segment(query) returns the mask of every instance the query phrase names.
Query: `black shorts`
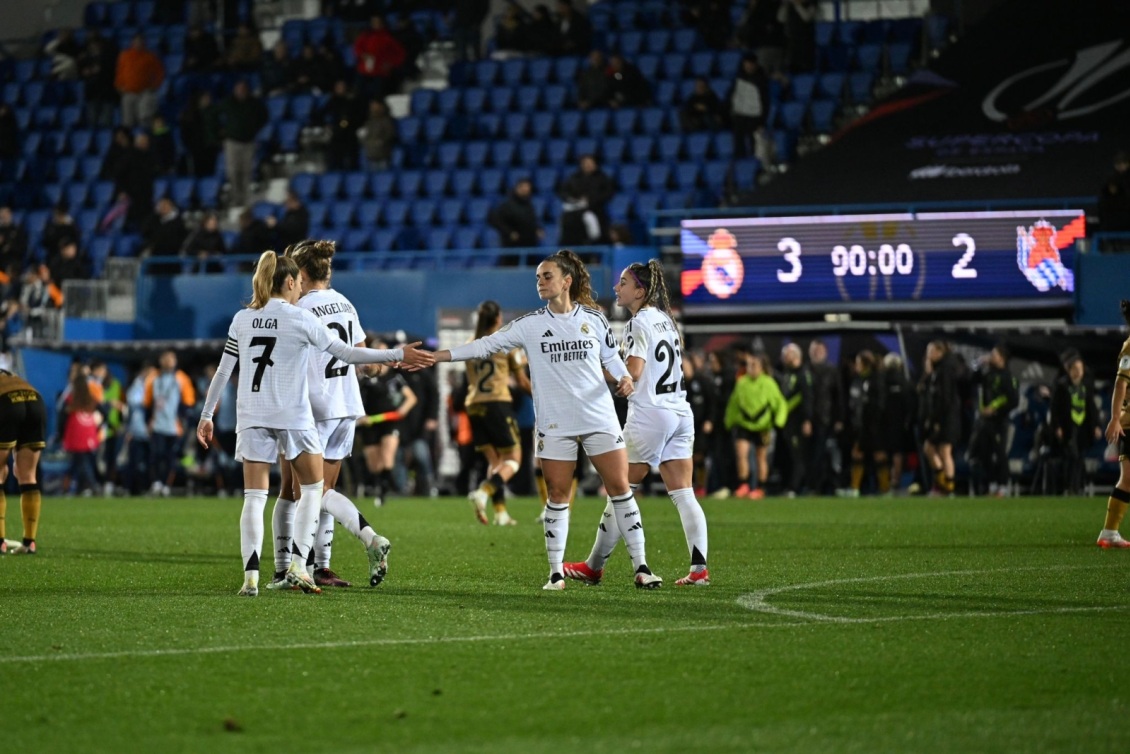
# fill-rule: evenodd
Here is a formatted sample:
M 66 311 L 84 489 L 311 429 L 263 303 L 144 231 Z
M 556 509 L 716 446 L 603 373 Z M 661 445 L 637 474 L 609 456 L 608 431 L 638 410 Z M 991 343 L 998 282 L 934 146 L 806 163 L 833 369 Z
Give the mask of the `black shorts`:
M 1118 442 L 1119 460 L 1120 461 L 1130 458 L 1130 430 L 1124 430 L 1125 434 L 1120 437 Z
M 945 444 L 956 445 L 960 440 L 960 416 L 950 415 L 945 417 L 939 422 L 930 421 L 926 427 L 926 440 L 936 446 Z
M 521 440 L 511 404 L 495 401 L 491 402 L 467 405 L 467 412 L 470 420 L 474 447 L 479 450 L 489 446 L 499 450 L 504 450 L 517 446 Z
M 0 396 L 0 450 L 9 450 L 16 448 L 44 449 L 46 443 L 46 409 L 41 396 L 35 390 L 15 390 Z
M 733 428 L 733 436 L 735 440 L 744 440 L 752 443 L 754 447 L 763 447 L 768 445 L 772 436 L 771 431 L 754 432 L 739 426 Z
M 388 436 L 399 436 L 398 422 L 384 422 L 372 425 L 365 425 L 360 428 L 359 434 L 361 442 L 363 446 L 371 446 L 381 444 L 382 439 Z

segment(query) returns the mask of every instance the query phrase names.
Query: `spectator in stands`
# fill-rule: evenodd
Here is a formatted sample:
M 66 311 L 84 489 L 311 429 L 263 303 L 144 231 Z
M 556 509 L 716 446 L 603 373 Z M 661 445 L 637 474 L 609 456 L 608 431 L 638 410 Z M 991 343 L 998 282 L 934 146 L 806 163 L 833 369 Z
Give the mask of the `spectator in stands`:
M 588 54 L 588 65 L 579 71 L 576 78 L 578 107 L 582 110 L 607 106 L 611 93 L 610 79 L 606 74 L 607 66 L 602 51 L 594 50 Z
M 6 272 L 14 267 L 18 271 L 22 271 L 28 259 L 28 235 L 23 226 L 15 222 L 11 208 L 7 206 L 0 206 L 0 272 Z
M 357 86 L 362 97 L 366 99 L 381 97 L 394 93 L 399 83 L 399 75 L 406 58 L 406 50 L 386 27 L 384 17 L 375 14 L 370 21 L 370 28 L 361 33 L 354 42 L 354 51 L 356 59 Z
M 932 341 L 927 348 L 922 377 L 918 388 L 924 450 L 929 467 L 934 473 L 934 494 L 952 495 L 954 491 L 954 476 L 955 472 L 953 448 L 961 439 L 960 400 L 958 394 L 958 367 L 948 345 L 943 341 Z
M 55 259 L 64 241 L 77 241 L 81 235 L 74 220 L 69 212 L 69 205 L 65 199 L 61 199 L 52 209 L 52 215 L 44 230 L 42 238 L 43 246 L 47 253 L 46 257 L 49 264 Z
M 777 438 L 775 462 L 780 471 L 782 484 L 787 496 L 794 497 L 802 491 L 806 477 L 806 463 L 810 454 L 809 445 L 812 434 L 812 412 L 813 408 L 812 375 L 804 364 L 802 351 L 796 343 L 789 343 L 782 350 L 782 367 L 776 378 L 787 405 L 788 417 Z
M 0 100 L 0 162 L 17 159 L 20 155 L 20 142 L 19 125 L 11 106 L 6 102 Z M 8 180 L 8 175 L 0 175 L 0 180 Z
M 262 74 L 262 90 L 268 96 L 284 95 L 289 92 L 293 83 L 293 65 L 286 42 L 280 38 L 276 43 L 263 65 Z
M 763 131 L 767 119 L 769 102 L 768 89 L 768 80 L 755 55 L 747 54 L 742 60 L 741 67 L 732 85 L 728 99 L 735 157 L 740 158 L 750 155 L 758 156 L 765 148 L 759 148 L 759 142 L 767 143 Z
M 84 86 L 83 99 L 87 124 L 93 128 L 109 128 L 113 122 L 113 110 L 118 101 L 118 96 L 115 86 L 115 75 L 117 56 L 114 46 L 94 29 L 90 29 L 83 49 L 78 58 L 78 75 Z
M 292 72 L 293 92 L 327 91 L 332 84 L 326 62 L 318 53 L 314 46 L 310 44 L 304 44 L 299 56 L 293 63 Z
M 533 15 L 527 18 L 523 27 L 524 45 L 518 49 L 537 55 L 545 55 L 559 49 L 558 29 L 548 7 L 542 3 L 534 7 Z
M 787 70 L 793 73 L 811 71 L 815 65 L 815 23 L 818 12 L 817 0 L 781 0 L 778 12 L 778 20 L 783 26 L 786 45 Z
M 500 51 L 523 51 L 527 49 L 528 39 L 525 34 L 527 23 L 523 9 L 516 4 L 508 4 L 504 10 L 502 16 L 497 23 L 497 28 L 494 40 L 495 48 Z
M 477 60 L 481 58 L 481 49 L 482 45 L 481 32 L 482 26 L 490 9 L 490 0 L 461 0 L 455 4 L 450 23 L 455 50 L 455 56 L 457 61 Z
M 264 251 L 272 248 L 272 231 L 263 221 L 255 217 L 251 209 L 245 209 L 240 214 L 239 218 L 240 230 L 232 249 L 232 253 L 240 255 L 260 255 Z
M 150 138 L 151 151 L 159 174 L 169 174 L 173 172 L 177 162 L 176 147 L 172 129 L 163 115 L 159 113 L 154 116 L 152 131 Z
M 204 90 L 191 96 L 179 116 L 181 139 L 186 151 L 186 173 L 196 177 L 215 175 L 217 158 L 221 148 L 219 108 L 213 103 L 211 93 Z
M 177 368 L 177 357 L 175 351 L 169 350 L 160 355 L 160 372 L 150 378 L 145 387 L 144 405 L 150 414 L 149 429 L 153 455 L 154 480 L 151 493 L 168 497 L 176 477 L 183 437 L 182 412 L 196 404 L 195 389 L 190 378 L 182 371 Z
M 318 89 L 321 93 L 331 91 L 333 83 L 340 79 L 351 80 L 354 76 L 353 72 L 348 69 L 337 46 L 331 39 L 327 38 L 316 47 L 316 56 L 318 63 L 319 76 Z
M 80 252 L 77 238 L 70 237 L 60 239 L 57 251 L 48 262 L 49 269 L 52 281 L 61 288 L 69 280 L 80 280 L 89 279 L 91 275 L 89 259 L 85 254 Z
M 132 136 L 129 129 L 120 126 L 114 129 L 112 141 L 103 158 L 102 167 L 99 174 L 100 180 L 115 180 L 126 161 L 132 149 Z
M 778 0 L 748 0 L 748 4 L 739 22 L 736 37 L 739 47 L 754 52 L 767 70 L 772 74 L 778 74 L 783 66 L 785 41 L 783 24 L 777 18 L 779 6 Z
M 1049 419 L 1058 451 L 1063 461 L 1063 489 L 1065 493 L 1077 495 L 1082 493 L 1086 481 L 1085 456 L 1095 443 L 1102 438 L 1102 431 L 1092 382 L 1086 378 L 1084 361 L 1078 351 L 1071 350 L 1063 360 L 1064 374 L 1058 378 L 1053 391 Z
M 1130 232 L 1130 153 L 1120 150 L 1114 157 L 1112 173 L 1101 189 L 1098 200 L 1099 228 L 1104 232 Z M 1117 250 L 1121 251 L 1130 248 L 1130 242 L 1123 240 L 1117 244 Z
M 326 148 L 326 162 L 328 170 L 341 171 L 351 171 L 356 169 L 359 152 L 359 140 L 357 132 L 361 126 L 364 115 L 361 104 L 353 95 L 344 80 L 339 80 L 334 84 L 333 93 L 319 111 L 319 120 L 327 127 L 329 138 Z
M 708 130 L 713 131 L 721 128 L 725 119 L 725 110 L 722 103 L 705 78 L 699 77 L 695 79 L 694 91 L 684 101 L 679 113 L 681 129 L 685 132 L 691 132 Z
M 40 339 L 45 336 L 52 319 L 51 314 L 62 307 L 62 294 L 58 287 L 51 280 L 50 271 L 46 265 L 33 265 L 26 270 L 20 292 L 20 309 L 25 329 L 30 333 L 33 339 Z
M 607 206 L 614 193 L 614 185 L 612 179 L 602 171 L 593 155 L 584 155 L 580 158 L 579 169 L 562 182 L 558 192 L 562 200 L 561 230 L 559 240 L 562 246 L 598 244 L 607 242 L 609 225 Z
M 157 174 L 157 165 L 151 150 L 148 133 L 142 132 L 136 135 L 133 145 L 122 154 L 113 178 L 117 193 L 125 196 L 129 203 L 126 224 L 136 228 L 150 213 L 153 203 L 153 187 Z
M 362 142 L 368 166 L 372 170 L 383 170 L 389 167 L 397 138 L 396 121 L 391 117 L 386 102 L 378 99 L 370 101 L 368 117 L 364 125 L 364 134 Z
M 274 228 L 276 236 L 276 249 L 283 249 L 308 237 L 310 224 L 309 213 L 298 194 L 292 190 L 288 190 L 284 205 L 284 215 L 276 222 L 273 216 L 267 217 L 267 225 Z
M 225 59 L 227 66 L 233 70 L 247 72 L 259 69 L 262 65 L 263 51 L 262 44 L 258 34 L 247 23 L 239 25 L 235 36 L 227 46 L 227 53 Z
M 77 60 L 82 51 L 82 47 L 76 39 L 72 30 L 64 28 L 60 30 L 54 38 L 44 46 L 44 53 L 52 58 L 51 76 L 57 80 L 64 81 L 71 81 L 76 79 L 78 75 L 78 69 Z
M 121 97 L 121 124 L 127 128 L 133 128 L 139 125 L 148 128 L 158 107 L 157 91 L 165 79 L 165 70 L 158 56 L 146 48 L 143 37 L 139 34 L 133 37 L 130 47 L 119 54 L 115 76 L 115 86 Z
M 323 14 L 337 17 L 347 24 L 352 25 L 360 25 L 366 23 L 371 16 L 376 10 L 384 7 L 385 3 L 381 0 L 322 0 Z
M 167 256 L 179 254 L 188 235 L 184 220 L 179 210 L 169 197 L 163 197 L 157 201 L 155 210 L 146 220 L 141 231 L 143 242 L 142 255 Z
M 706 44 L 712 49 L 719 50 L 725 49 L 731 39 L 733 27 L 728 4 L 724 3 L 719 0 L 697 0 L 689 4 L 687 14 L 686 25 L 695 27 Z
M 200 24 L 193 24 L 188 30 L 184 45 L 184 59 L 182 71 L 188 73 L 209 71 L 216 67 L 216 64 L 220 57 L 219 49 L 214 36 L 206 31 Z
M 1009 484 L 1009 445 L 1010 413 L 1019 403 L 1018 382 L 1008 369 L 1009 352 L 1005 345 L 997 345 L 978 362 L 974 377 L 979 389 L 979 399 L 976 406 L 977 414 L 969 444 L 969 456 L 972 482 L 976 493 L 1004 497 Z
M 555 29 L 557 40 L 556 53 L 562 55 L 583 55 L 592 48 L 592 28 L 588 19 L 585 15 L 574 8 L 571 0 L 558 0 L 556 7 Z
M 227 251 L 225 242 L 219 227 L 219 218 L 215 212 L 206 212 L 198 226 L 186 239 L 181 250 L 181 255 L 197 259 L 196 271 L 200 273 L 209 273 L 222 271 L 222 266 L 214 260 L 225 255 Z
M 638 68 L 633 64 L 627 61 L 619 54 L 613 54 L 609 59 L 609 64 L 607 75 L 609 82 L 609 105 L 614 108 L 623 107 L 640 107 L 647 106 L 651 101 L 651 95 L 650 86 Z
M 255 162 L 256 137 L 268 121 L 267 109 L 262 100 L 252 95 L 246 81 L 240 80 L 235 84 L 232 95 L 220 105 L 219 116 L 223 138 L 226 173 L 231 186 L 230 206 L 241 207 L 247 205 Z
M 397 20 L 392 32 L 394 37 L 405 50 L 405 58 L 401 73 L 400 79 L 416 79 L 421 72 L 416 62 L 428 44 L 417 28 L 411 16 L 403 13 Z
M 507 248 L 534 247 L 539 245 L 544 234 L 531 198 L 533 189 L 530 179 L 520 179 L 515 184 L 509 197 L 490 211 L 488 223 L 498 231 L 501 245 Z M 506 257 L 505 260 L 513 264 L 517 264 L 517 257 Z

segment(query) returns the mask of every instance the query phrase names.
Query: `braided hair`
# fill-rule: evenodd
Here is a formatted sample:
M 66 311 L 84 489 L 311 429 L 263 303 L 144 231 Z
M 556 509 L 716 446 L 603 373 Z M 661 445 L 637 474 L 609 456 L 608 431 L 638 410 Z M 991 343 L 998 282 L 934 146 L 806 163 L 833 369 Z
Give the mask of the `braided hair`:
M 670 298 L 661 263 L 656 259 L 652 259 L 646 265 L 641 263 L 633 263 L 627 267 L 629 273 L 640 287 L 644 289 L 645 293 L 644 306 L 653 306 L 670 316 Z

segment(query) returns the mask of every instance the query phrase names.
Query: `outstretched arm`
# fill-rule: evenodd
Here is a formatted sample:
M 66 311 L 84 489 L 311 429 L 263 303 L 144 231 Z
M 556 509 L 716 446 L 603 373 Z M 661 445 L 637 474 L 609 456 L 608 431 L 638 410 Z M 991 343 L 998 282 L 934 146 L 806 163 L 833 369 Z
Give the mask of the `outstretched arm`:
M 225 350 L 210 384 L 206 396 L 204 405 L 198 425 L 196 434 L 199 443 L 206 449 L 208 448 L 213 436 L 213 425 L 212 418 L 221 395 L 228 382 L 238 360 L 236 354 L 228 350 L 233 341 L 229 339 L 229 346 L 225 346 Z

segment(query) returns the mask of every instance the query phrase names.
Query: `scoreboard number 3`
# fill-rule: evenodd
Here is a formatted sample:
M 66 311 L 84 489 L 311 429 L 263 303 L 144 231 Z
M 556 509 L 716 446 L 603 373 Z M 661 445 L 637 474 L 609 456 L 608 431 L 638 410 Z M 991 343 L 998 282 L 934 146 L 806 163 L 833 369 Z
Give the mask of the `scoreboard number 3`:
M 782 238 L 778 245 L 779 251 L 783 252 L 783 257 L 790 265 L 790 270 L 777 270 L 777 280 L 782 283 L 795 283 L 800 281 L 803 269 L 801 261 L 802 247 L 793 237 Z

